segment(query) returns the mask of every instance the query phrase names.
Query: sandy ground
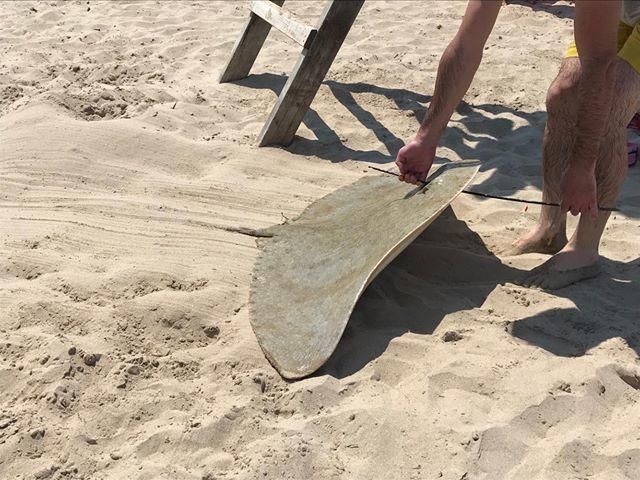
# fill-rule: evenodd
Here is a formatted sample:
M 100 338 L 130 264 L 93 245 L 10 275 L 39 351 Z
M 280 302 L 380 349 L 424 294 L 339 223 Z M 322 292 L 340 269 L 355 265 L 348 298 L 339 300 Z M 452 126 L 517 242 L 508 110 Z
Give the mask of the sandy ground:
M 309 203 L 365 175 L 369 164 L 390 164 L 399 145 L 415 131 L 433 86 L 438 58 L 464 11 L 464 1 L 367 1 L 291 147 L 257 149 L 253 143 L 299 51 L 278 33 L 272 33 L 249 78 L 233 84 L 217 85 L 216 79 L 247 15 L 246 3 L 226 1 L 89 2 L 85 1 L 1 2 L 0 31 L 0 471 L 1 479 L 523 479 L 637 479 L 640 471 L 640 382 L 633 372 L 638 364 L 640 181 L 638 168 L 631 171 L 620 202 L 624 212 L 612 217 L 603 240 L 604 275 L 552 294 L 514 286 L 514 277 L 546 259 L 542 254 L 511 258 L 500 254 L 537 218 L 537 208 L 463 196 L 378 277 L 361 299 L 336 354 L 316 376 L 292 384 L 282 380 L 265 360 L 250 327 L 247 303 L 253 266 L 258 252 L 254 238 L 238 232 L 238 228 L 263 228 L 297 216 Z M 449 159 L 479 159 L 483 164 L 474 188 L 497 194 L 540 198 L 540 142 L 545 118 L 543 98 L 571 35 L 571 6 L 561 4 L 544 10 L 513 4 L 503 9 L 476 79 L 445 136 L 439 155 Z M 319 3 L 287 1 L 291 9 L 313 23 L 323 6 Z M 448 330 L 459 333 L 458 341 L 442 341 Z

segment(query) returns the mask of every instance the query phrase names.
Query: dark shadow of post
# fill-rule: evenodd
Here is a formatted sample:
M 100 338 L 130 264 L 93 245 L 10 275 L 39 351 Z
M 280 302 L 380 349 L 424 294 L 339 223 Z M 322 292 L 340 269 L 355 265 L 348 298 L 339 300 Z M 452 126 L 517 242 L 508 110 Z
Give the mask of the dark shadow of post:
M 316 140 L 297 137 L 292 144 L 284 148 L 291 153 L 317 157 L 334 162 L 351 160 L 382 164 L 392 162 L 404 141 L 392 133 L 380 119 L 359 104 L 355 96 L 363 92 L 382 96 L 394 102 L 397 109 L 414 118 L 417 124 L 421 122 L 431 97 L 404 89 L 380 87 L 362 82 L 347 83 L 328 80 L 323 83 L 328 86 L 335 97 L 362 125 L 371 130 L 387 150 L 388 155 L 372 149 L 360 150 L 345 146 L 339 135 L 320 116 L 312 107 L 302 121 L 316 136 Z M 442 140 L 442 145 L 453 150 L 462 158 L 478 158 L 478 152 L 495 152 L 502 153 L 509 149 L 508 136 L 531 136 L 541 138 L 546 116 L 544 112 L 522 112 L 505 106 L 493 104 L 471 105 L 463 101 L 457 110 L 461 117 L 458 121 L 451 123 Z M 277 95 L 286 81 L 286 76 L 264 73 L 250 76 L 235 83 L 249 88 L 270 89 Z M 511 175 L 509 191 L 501 190 L 500 194 L 509 194 L 532 184 L 526 178 Z M 482 161 L 481 171 L 498 168 L 498 161 L 487 157 L 478 159 Z M 510 114 L 523 120 L 525 124 L 516 127 L 511 119 L 498 117 L 502 114 Z M 539 148 L 532 154 L 532 161 L 539 163 Z M 533 185 L 541 188 L 540 175 L 535 175 Z M 490 178 L 479 185 L 493 188 Z M 502 162 L 501 168 L 511 169 Z
M 364 160 L 374 163 L 387 163 L 393 160 L 395 156 L 384 154 L 376 150 L 356 150 L 344 145 L 339 136 L 318 114 L 313 108 L 309 108 L 303 120 L 303 124 L 312 131 L 317 140 L 311 140 L 297 136 L 292 144 L 285 148 L 292 153 L 309 156 L 315 156 L 336 163 L 348 160 Z M 286 81 L 286 76 L 266 73 L 256 75 L 252 75 L 235 83 L 246 87 L 260 89 L 270 89 L 278 96 Z

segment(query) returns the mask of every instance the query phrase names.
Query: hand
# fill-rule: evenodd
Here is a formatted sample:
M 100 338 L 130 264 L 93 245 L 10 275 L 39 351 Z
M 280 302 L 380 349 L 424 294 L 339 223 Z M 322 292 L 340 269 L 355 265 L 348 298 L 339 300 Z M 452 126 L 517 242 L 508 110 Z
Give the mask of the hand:
M 416 185 L 421 185 L 425 180 L 434 160 L 436 150 L 436 146 L 416 138 L 400 149 L 395 162 L 400 171 L 399 180 Z
M 572 215 L 578 215 L 578 213 L 587 213 L 594 216 L 598 213 L 597 194 L 596 180 L 593 171 L 580 167 L 569 167 L 564 176 L 562 182 L 562 198 L 561 207 L 564 212 L 570 211 Z

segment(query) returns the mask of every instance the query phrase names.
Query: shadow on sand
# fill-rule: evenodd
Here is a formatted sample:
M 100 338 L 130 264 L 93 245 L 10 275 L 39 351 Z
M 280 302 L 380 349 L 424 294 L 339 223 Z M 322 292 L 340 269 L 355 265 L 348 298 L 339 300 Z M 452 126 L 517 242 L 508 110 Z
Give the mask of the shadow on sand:
M 552 293 L 571 300 L 575 306 L 571 308 L 553 308 L 513 323 L 511 331 L 513 336 L 538 346 L 556 355 L 566 357 L 576 357 L 584 355 L 588 350 L 612 338 L 622 338 L 640 356 L 640 326 L 639 322 L 640 298 L 638 291 L 640 287 L 640 258 L 628 263 L 604 260 L 605 273 L 595 279 L 571 286 Z M 594 302 L 594 292 L 597 292 L 598 302 Z
M 404 140 L 396 136 L 373 113 L 366 110 L 357 100 L 356 95 L 362 93 L 378 95 L 392 101 L 399 110 L 414 117 L 417 126 L 421 122 L 431 97 L 404 89 L 386 88 L 364 83 L 345 83 L 328 80 L 324 82 L 334 96 L 365 128 L 370 129 L 389 153 L 385 154 L 377 150 L 360 150 L 344 145 L 337 133 L 310 107 L 302 123 L 316 135 L 316 140 L 298 137 L 285 149 L 294 154 L 314 156 L 333 162 L 341 162 L 347 160 L 359 160 L 374 163 L 388 163 L 394 161 L 398 150 L 404 145 Z M 461 119 L 450 124 L 440 144 L 454 151 L 463 159 L 475 159 L 480 151 L 487 157 L 495 153 L 495 157 L 509 155 L 510 147 L 506 137 L 541 139 L 546 115 L 544 111 L 524 112 L 496 104 L 471 105 L 462 101 L 457 111 Z M 500 173 L 509 177 L 509 189 L 512 193 L 530 185 L 541 188 L 540 175 L 520 176 L 511 174 L 515 167 L 505 162 L 503 158 L 478 158 L 482 162 L 481 171 L 500 168 Z M 286 76 L 267 73 L 250 76 L 235 83 L 249 88 L 269 89 L 278 96 L 286 81 Z M 530 156 L 531 167 L 539 171 L 539 141 L 538 146 Z M 478 186 L 492 188 L 492 182 L 490 178 Z M 512 119 L 504 116 L 511 116 L 518 119 L 518 124 Z M 500 194 L 506 195 L 510 192 L 501 190 Z
M 574 18 L 574 6 L 559 3 L 557 0 L 506 0 L 506 5 L 519 5 L 531 8 L 534 12 L 542 12 L 550 14 L 563 19 L 567 18 L 572 19 Z
M 498 284 L 516 281 L 524 272 L 505 265 L 487 249 L 479 235 L 470 230 L 465 222 L 458 220 L 450 206 L 372 282 L 357 303 L 343 336 L 334 354 L 317 374 L 328 374 L 340 378 L 351 375 L 382 354 L 391 340 L 408 332 L 420 334 L 432 334 L 446 315 L 456 312 L 480 307 Z M 448 239 L 446 246 L 442 244 L 443 236 Z
M 326 374 L 341 378 L 351 375 L 382 354 L 393 339 L 409 332 L 426 335 L 432 334 L 446 315 L 481 307 L 498 285 L 518 282 L 527 272 L 506 265 L 488 250 L 479 235 L 475 233 L 448 208 L 433 224 L 390 264 L 371 284 L 358 302 L 341 341 L 333 355 L 317 375 Z M 570 300 L 575 306 L 571 308 L 554 308 L 526 318 L 509 322 L 508 329 L 514 337 L 544 349 L 558 356 L 575 357 L 583 355 L 590 349 L 611 338 L 620 337 L 640 355 L 640 326 L 637 321 L 640 310 L 640 259 L 626 264 L 609 260 L 604 260 L 604 272 L 599 277 L 552 292 L 556 296 Z M 598 292 L 599 303 L 594 302 L 594 291 Z M 442 242 L 443 237 L 447 239 L 446 246 Z

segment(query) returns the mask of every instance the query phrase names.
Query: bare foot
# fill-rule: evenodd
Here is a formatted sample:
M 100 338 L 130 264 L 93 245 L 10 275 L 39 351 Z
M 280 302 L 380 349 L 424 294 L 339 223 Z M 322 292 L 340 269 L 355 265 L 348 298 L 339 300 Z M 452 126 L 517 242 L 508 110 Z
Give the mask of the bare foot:
M 567 243 L 567 238 L 564 232 L 555 234 L 548 231 L 537 225 L 534 229 L 524 235 L 514 243 L 510 254 L 517 255 L 528 253 L 534 253 L 555 254 L 562 250 Z
M 590 250 L 580 250 L 568 245 L 563 250 L 552 257 L 544 263 L 527 274 L 523 282 L 523 286 L 552 290 L 559 289 L 580 281 L 595 277 L 602 271 L 598 261 L 599 259 L 598 253 Z

